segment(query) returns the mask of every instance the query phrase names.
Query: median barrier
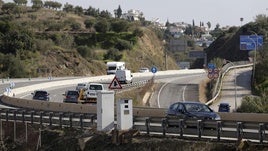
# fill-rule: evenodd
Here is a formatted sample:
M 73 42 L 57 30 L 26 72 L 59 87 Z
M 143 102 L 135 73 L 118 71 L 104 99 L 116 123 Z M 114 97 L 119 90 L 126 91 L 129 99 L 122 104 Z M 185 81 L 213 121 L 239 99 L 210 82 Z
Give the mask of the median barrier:
M 85 104 L 79 104 L 63 103 L 55 102 L 41 101 L 22 99 L 16 98 L 3 95 L 0 98 L 3 104 L 5 104 L 9 106 L 13 106 L 13 107 L 29 109 L 38 110 L 48 111 L 63 112 L 84 113 L 89 113 L 96 114 L 96 106 Z

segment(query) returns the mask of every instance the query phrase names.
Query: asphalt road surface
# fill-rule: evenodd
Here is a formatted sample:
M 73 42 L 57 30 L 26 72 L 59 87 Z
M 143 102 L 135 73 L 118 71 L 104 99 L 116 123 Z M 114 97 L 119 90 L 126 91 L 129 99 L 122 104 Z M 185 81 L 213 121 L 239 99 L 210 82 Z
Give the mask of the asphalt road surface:
M 218 111 L 218 107 L 221 102 L 229 103 L 231 107 L 230 108 L 231 111 L 235 111 L 235 109 L 241 105 L 242 99 L 242 98 L 246 96 L 251 95 L 251 80 L 252 68 L 250 67 L 246 68 L 241 68 L 232 70 L 228 73 L 226 75 L 223 81 L 222 89 L 221 90 L 221 95 L 219 101 L 215 102 L 210 106 L 214 111 Z M 236 77 L 236 81 L 235 79 Z

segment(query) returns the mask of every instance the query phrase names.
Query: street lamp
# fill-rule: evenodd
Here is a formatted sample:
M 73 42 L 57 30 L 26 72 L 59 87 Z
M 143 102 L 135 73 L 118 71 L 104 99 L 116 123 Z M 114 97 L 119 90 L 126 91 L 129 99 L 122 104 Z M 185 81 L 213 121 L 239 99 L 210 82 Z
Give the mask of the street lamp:
M 237 109 L 237 87 L 236 74 L 237 76 L 236 67 L 235 69 L 235 76 L 234 80 L 235 90 L 235 112 Z M 226 63 L 227 62 L 228 62 L 232 64 L 232 66 L 235 66 L 234 63 L 228 60 L 224 59 Z
M 164 49 L 165 55 L 164 53 L 165 61 L 165 70 L 167 70 L 167 50 L 166 45 L 167 47 L 167 43 L 164 39 L 163 41 L 164 45 Z
M 256 59 L 257 48 L 258 50 L 257 46 L 258 48 L 258 37 L 257 33 L 253 32 L 255 31 L 250 31 L 256 36 L 256 43 L 255 40 L 249 37 L 250 40 L 254 43 L 255 47 L 254 50 L 255 48 L 254 52 L 255 50 L 254 54 L 253 67 L 253 71 L 252 80 L 254 83 L 255 79 L 255 73 Z

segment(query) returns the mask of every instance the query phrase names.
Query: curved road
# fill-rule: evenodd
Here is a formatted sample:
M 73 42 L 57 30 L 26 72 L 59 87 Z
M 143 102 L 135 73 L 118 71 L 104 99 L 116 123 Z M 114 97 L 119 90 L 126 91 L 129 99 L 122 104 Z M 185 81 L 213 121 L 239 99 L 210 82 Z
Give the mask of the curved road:
M 199 83 L 206 78 L 206 73 L 201 73 L 203 74 L 191 75 L 187 75 L 183 77 L 176 77 L 158 80 L 156 81 L 160 86 L 160 88 L 155 91 L 152 95 L 150 99 L 150 105 L 151 107 L 164 108 L 168 108 L 170 104 L 175 103 L 173 102 L 195 101 L 199 101 Z
M 249 68 L 242 68 L 234 69 L 230 71 L 226 74 L 224 80 L 223 78 L 223 83 L 221 91 L 221 95 L 219 100 L 215 102 L 210 106 L 214 111 L 218 111 L 218 107 L 221 102 L 225 102 L 230 104 L 231 108 L 231 111 L 235 111 L 235 108 L 240 106 L 242 101 L 242 98 L 246 96 L 251 95 L 251 81 L 252 67 L 247 67 Z M 236 86 L 235 83 L 235 77 L 236 79 Z

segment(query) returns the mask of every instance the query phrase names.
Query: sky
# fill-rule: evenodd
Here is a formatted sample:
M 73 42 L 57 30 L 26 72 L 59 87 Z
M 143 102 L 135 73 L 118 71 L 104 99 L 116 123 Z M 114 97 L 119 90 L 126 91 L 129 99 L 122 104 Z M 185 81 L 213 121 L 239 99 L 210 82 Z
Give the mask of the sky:
M 217 23 L 220 27 L 229 26 L 240 26 L 249 22 L 254 21 L 255 16 L 260 14 L 264 14 L 268 17 L 268 0 L 52 0 L 63 4 L 67 3 L 71 4 L 75 6 L 80 6 L 86 9 L 90 6 L 97 8 L 101 10 L 107 10 L 114 15 L 113 10 L 118 8 L 119 4 L 124 13 L 131 9 L 138 10 L 142 11 L 144 15 L 145 19 L 151 21 L 159 18 L 161 23 L 164 23 L 168 20 L 170 23 L 175 22 L 183 22 L 191 24 L 194 19 L 195 25 L 199 25 L 200 22 L 204 22 L 205 26 L 208 21 L 212 23 L 211 24 L 213 29 Z M 4 0 L 4 2 L 13 1 L 11 0 Z M 240 18 L 244 18 L 241 23 Z M 28 0 L 29 2 L 32 0 Z

